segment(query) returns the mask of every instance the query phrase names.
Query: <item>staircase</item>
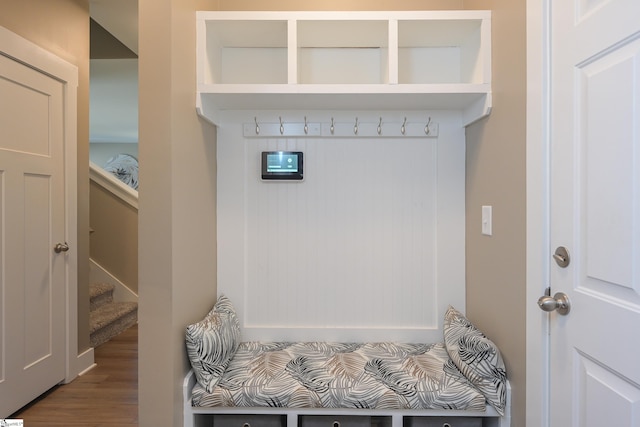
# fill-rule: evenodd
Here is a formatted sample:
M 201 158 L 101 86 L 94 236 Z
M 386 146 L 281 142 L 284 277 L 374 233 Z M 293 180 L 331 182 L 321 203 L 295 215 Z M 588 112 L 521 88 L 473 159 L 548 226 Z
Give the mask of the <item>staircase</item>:
M 103 283 L 97 283 L 90 286 L 90 338 L 91 346 L 95 348 L 122 332 L 137 322 L 137 302 L 114 302 L 113 297 L 114 285 Z

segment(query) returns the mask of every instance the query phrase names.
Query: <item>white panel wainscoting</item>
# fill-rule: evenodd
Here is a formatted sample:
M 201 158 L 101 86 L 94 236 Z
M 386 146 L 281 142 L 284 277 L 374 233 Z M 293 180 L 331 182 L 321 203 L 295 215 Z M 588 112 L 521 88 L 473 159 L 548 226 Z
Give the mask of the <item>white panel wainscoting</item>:
M 218 290 L 232 300 L 239 314 L 244 340 L 371 340 L 434 342 L 442 340 L 442 316 L 449 303 L 464 311 L 465 280 L 464 239 L 464 168 L 465 150 L 464 131 L 459 113 L 437 112 L 404 114 L 395 112 L 361 114 L 360 124 L 377 123 L 383 117 L 384 126 L 410 124 L 430 118 L 439 125 L 438 137 L 368 137 L 243 137 L 243 124 L 253 123 L 256 116 L 262 123 L 303 122 L 306 114 L 307 121 L 327 125 L 332 119 L 341 123 L 354 121 L 358 113 L 292 112 L 227 112 L 218 131 Z M 260 177 L 262 151 L 304 151 L 304 181 L 264 182 Z

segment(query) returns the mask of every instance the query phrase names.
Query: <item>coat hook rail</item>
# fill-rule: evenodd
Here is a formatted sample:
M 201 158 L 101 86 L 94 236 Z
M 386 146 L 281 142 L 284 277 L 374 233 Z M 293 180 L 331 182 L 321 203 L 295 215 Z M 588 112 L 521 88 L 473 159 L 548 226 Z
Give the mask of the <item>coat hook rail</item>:
M 378 138 L 438 138 L 438 123 L 433 122 L 431 117 L 427 118 L 426 122 L 411 121 L 405 116 L 402 121 L 385 121 L 381 115 L 375 121 L 361 120 L 360 117 L 355 117 L 353 122 L 340 122 L 331 117 L 329 122 L 310 121 L 307 116 L 303 116 L 303 121 L 288 121 L 280 115 L 276 122 L 260 121 L 255 115 L 252 123 L 244 123 L 243 128 L 243 136 L 257 138 L 286 137 L 298 137 L 361 138 L 369 137 Z

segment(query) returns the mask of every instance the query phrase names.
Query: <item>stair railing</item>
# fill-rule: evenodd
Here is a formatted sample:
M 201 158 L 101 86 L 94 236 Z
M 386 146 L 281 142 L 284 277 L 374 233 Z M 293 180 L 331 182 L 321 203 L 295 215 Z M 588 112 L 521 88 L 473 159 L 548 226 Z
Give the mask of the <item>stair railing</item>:
M 121 181 L 111 173 L 94 163 L 90 161 L 90 179 L 99 185 L 136 209 L 138 209 L 138 191 L 132 188 Z

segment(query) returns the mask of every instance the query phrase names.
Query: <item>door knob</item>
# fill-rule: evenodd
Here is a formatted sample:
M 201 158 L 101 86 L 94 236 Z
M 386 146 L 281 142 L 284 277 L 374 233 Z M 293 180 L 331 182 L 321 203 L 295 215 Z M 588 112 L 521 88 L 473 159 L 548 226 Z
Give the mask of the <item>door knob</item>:
M 54 247 L 54 251 L 57 253 L 65 252 L 69 251 L 69 247 L 67 243 L 66 242 L 64 243 L 57 243 Z
M 562 292 L 557 292 L 553 297 L 546 295 L 540 297 L 537 303 L 540 309 L 547 312 L 551 312 L 555 310 L 561 315 L 566 315 L 569 313 L 571 306 L 569 298 L 566 294 Z

